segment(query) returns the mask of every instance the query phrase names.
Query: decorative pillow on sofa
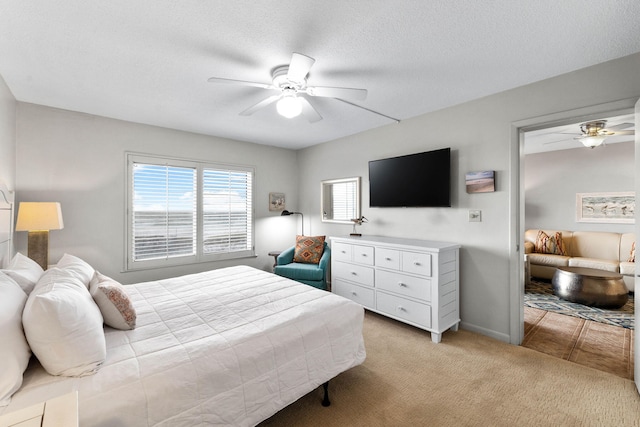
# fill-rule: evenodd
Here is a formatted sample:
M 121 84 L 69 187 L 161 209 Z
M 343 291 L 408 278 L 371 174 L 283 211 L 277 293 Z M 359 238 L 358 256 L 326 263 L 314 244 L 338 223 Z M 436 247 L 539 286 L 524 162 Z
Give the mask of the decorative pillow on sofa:
M 56 265 L 56 267 L 70 271 L 74 276 L 81 280 L 82 283 L 89 289 L 89 284 L 94 275 L 95 271 L 92 266 L 87 263 L 81 259 L 75 256 L 65 253 Z
M 321 258 L 324 250 L 325 236 L 302 236 L 298 235 L 296 238 L 296 242 L 293 261 L 299 263 L 319 264 Z
M 21 287 L 10 277 L 0 271 L 0 395 L 0 407 L 10 404 L 11 396 L 21 387 L 23 380 L 23 374 L 29 362 L 31 352 L 23 331 L 22 322 L 23 309 L 27 300 L 27 296 Z
M 630 262 L 635 262 L 635 242 L 633 242 L 632 245 L 629 258 L 627 261 Z
M 27 340 L 32 350 L 46 371 L 52 375 L 71 376 L 82 376 L 95 374 L 106 358 L 106 345 L 103 327 L 103 319 L 99 309 L 86 287 L 72 272 L 56 268 L 49 268 L 38 282 L 29 297 L 23 312 L 22 321 Z
M 137 314 L 127 294 L 124 286 L 118 282 L 96 271 L 94 276 L 90 283 L 90 291 L 91 295 L 100 309 L 106 325 L 121 330 L 135 329 Z
M 543 231 L 539 229 L 539 231 L 536 238 L 535 247 L 535 252 L 545 254 L 566 255 L 566 252 L 562 238 L 561 232 L 556 232 L 553 237 L 548 235 Z
M 5 274 L 13 279 L 24 291 L 28 296 L 33 289 L 36 283 L 44 273 L 44 271 L 37 262 L 20 253 L 16 253 L 6 270 L 2 270 Z

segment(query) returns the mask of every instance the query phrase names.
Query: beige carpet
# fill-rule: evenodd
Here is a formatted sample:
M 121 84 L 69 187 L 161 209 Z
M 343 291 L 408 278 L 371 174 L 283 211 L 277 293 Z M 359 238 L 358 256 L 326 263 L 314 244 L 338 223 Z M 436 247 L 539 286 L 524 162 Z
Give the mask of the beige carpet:
M 321 407 L 322 387 L 317 389 L 264 422 L 260 426 L 551 426 L 640 426 L 640 398 L 632 381 L 518 346 L 511 345 L 463 330 L 443 333 L 441 344 L 432 343 L 429 333 L 372 313 L 367 312 L 364 331 L 368 357 L 363 364 L 340 375 L 330 382 L 331 407 Z
M 528 307 L 524 307 L 525 335 L 521 346 L 583 365 L 629 379 L 633 379 L 634 366 L 633 361 L 633 330 L 555 313 Z

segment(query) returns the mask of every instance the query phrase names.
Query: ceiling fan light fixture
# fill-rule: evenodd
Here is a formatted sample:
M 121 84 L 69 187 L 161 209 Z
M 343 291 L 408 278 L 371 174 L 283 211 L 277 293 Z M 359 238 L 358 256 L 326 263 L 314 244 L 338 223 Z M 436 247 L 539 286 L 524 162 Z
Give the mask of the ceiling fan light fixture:
M 583 137 L 579 138 L 579 141 L 586 147 L 590 148 L 594 148 L 601 145 L 607 137 L 603 135 L 588 135 Z
M 298 116 L 302 113 L 302 108 L 301 104 L 298 99 L 295 95 L 289 95 L 285 94 L 276 104 L 276 108 L 279 114 L 284 117 L 289 118 L 293 118 Z

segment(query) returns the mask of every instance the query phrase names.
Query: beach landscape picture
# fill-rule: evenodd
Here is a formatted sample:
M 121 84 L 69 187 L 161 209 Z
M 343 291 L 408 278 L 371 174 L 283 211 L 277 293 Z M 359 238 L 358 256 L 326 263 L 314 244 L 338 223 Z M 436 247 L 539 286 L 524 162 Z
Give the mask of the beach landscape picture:
M 495 171 L 479 171 L 477 172 L 470 172 L 466 173 L 465 177 L 466 189 L 467 193 L 476 193 L 495 192 Z

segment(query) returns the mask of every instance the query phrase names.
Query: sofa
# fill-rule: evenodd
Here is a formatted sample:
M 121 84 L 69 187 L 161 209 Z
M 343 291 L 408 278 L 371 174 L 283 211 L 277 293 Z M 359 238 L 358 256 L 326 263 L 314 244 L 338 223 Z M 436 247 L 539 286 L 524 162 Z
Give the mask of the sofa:
M 635 256 L 635 233 L 628 233 L 529 229 L 525 233 L 524 239 L 526 263 L 531 277 L 551 279 L 555 272 L 556 267 L 567 266 L 593 268 L 622 274 L 625 284 L 630 292 L 634 292 Z

